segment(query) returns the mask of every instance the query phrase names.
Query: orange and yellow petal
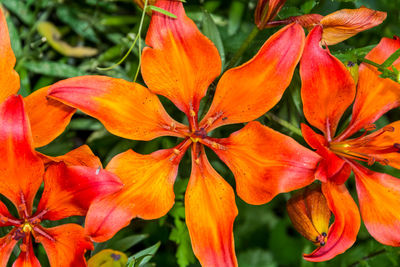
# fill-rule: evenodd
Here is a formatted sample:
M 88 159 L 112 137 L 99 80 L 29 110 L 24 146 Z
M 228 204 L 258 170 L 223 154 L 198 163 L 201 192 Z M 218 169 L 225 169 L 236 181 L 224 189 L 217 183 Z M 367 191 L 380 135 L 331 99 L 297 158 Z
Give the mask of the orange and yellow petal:
M 42 182 L 44 169 L 43 163 L 34 150 L 28 117 L 25 112 L 23 100 L 21 96 L 10 96 L 7 100 L 0 105 L 0 176 L 3 180 L 0 184 L 0 193 L 13 202 L 20 212 L 26 211 L 31 213 L 33 200 Z
M 74 166 L 85 166 L 93 168 L 102 168 L 102 164 L 99 158 L 93 154 L 89 146 L 83 145 L 79 147 L 65 154 L 65 155 L 53 157 L 38 153 L 42 159 L 45 165 L 55 162 L 63 162 L 67 165 Z
M 45 87 L 34 92 L 25 98 L 24 97 L 25 108 L 29 118 L 32 132 L 33 141 L 35 147 L 40 147 L 48 144 L 62 133 L 70 122 L 71 118 L 75 111 L 75 109 L 53 99 L 48 98 L 47 93 L 49 87 Z
M 1 8 L 0 9 L 0 74 L 0 103 L 4 101 L 8 97 L 13 94 L 17 93 L 20 87 L 20 81 L 18 73 L 14 70 L 14 66 L 16 61 L 14 54 L 12 50 L 10 40 L 7 24 L 5 17 Z
M 310 31 L 313 28 L 318 24 L 319 24 L 323 16 L 319 14 L 307 14 L 303 15 L 290 17 L 287 19 L 289 22 L 295 22 L 299 24 L 303 27 Z
M 383 244 L 393 246 L 400 246 L 400 215 L 397 208 L 400 206 L 400 179 L 394 177 L 384 173 L 379 173 L 371 171 L 361 166 L 357 166 L 353 168 L 355 174 L 357 191 L 362 218 L 369 233 L 378 241 Z
M 311 253 L 304 255 L 304 259 L 315 262 L 326 261 L 331 259 L 337 255 L 342 253 L 352 246 L 356 239 L 360 226 L 361 222 L 358 208 L 345 186 L 346 185 L 337 185 L 334 183 L 329 181 L 326 183 L 322 183 L 322 191 L 327 201 L 329 207 L 335 218 L 334 222 L 330 227 L 327 236 L 327 241 L 325 245 L 318 248 Z
M 281 98 L 283 93 L 290 83 L 293 73 L 302 53 L 304 44 L 304 31 L 298 24 L 292 24 L 282 29 L 270 37 L 255 56 L 249 61 L 242 65 L 227 71 L 221 78 L 218 84 L 212 104 L 208 112 L 200 124 L 207 129 L 211 130 L 222 125 L 245 122 L 255 119 L 261 116 L 274 106 Z
M 343 41 L 355 35 L 360 32 L 367 30 L 380 24 L 386 19 L 386 12 L 382 12 L 373 10 L 365 7 L 361 7 L 357 9 L 345 9 L 339 10 L 330 14 L 326 16 L 321 19 L 320 23 L 323 27 L 323 33 L 322 38 L 323 42 L 327 45 L 333 45 Z
M 323 30 L 321 26 L 316 26 L 307 37 L 306 43 L 300 65 L 300 72 L 302 83 L 301 92 L 304 114 L 309 123 L 323 132 L 328 140 L 334 137 L 338 123 L 342 115 L 354 100 L 355 92 L 355 86 L 353 78 L 342 63 L 338 59 L 331 55 L 327 49 L 323 49 L 320 45 Z
M 379 76 L 381 73 L 374 67 L 363 62 L 359 67 L 359 74 L 356 97 L 353 109 L 352 119 L 347 130 L 339 137 L 342 141 L 367 125 L 373 123 L 388 111 L 399 106 L 400 106 L 400 84 L 387 78 L 380 78 Z M 400 37 L 394 37 L 394 39 L 387 38 L 383 38 L 378 45 L 367 54 L 366 58 L 381 65 L 390 55 L 400 48 Z M 395 61 L 393 65 L 398 69 L 400 68 L 400 58 Z
M 321 158 L 315 153 L 299 144 L 291 138 L 262 125 L 257 122 L 250 122 L 242 129 L 234 133 L 229 138 L 221 139 L 217 142 L 224 147 L 221 149 L 211 147 L 220 158 L 224 161 L 234 174 L 236 182 L 236 189 L 239 196 L 248 203 L 253 204 L 263 204 L 268 202 L 279 193 L 288 192 L 305 186 L 311 183 L 314 179 L 314 174 L 318 163 Z
M 161 136 L 169 135 L 172 136 L 181 136 L 176 130 L 186 127 L 171 118 L 166 112 L 157 96 L 141 85 L 123 80 L 104 76 L 82 76 L 61 81 L 51 86 L 49 92 L 50 96 L 66 104 L 77 108 L 101 121 L 110 132 L 118 136 L 130 139 L 139 140 L 149 140 Z
M 144 219 L 155 219 L 164 216 L 173 206 L 175 197 L 173 189 L 173 185 L 177 174 L 179 159 L 175 161 L 175 155 L 173 149 L 161 150 L 148 155 L 144 155 L 138 154 L 131 150 L 122 153 L 114 157 L 107 166 L 106 170 L 116 174 L 125 185 L 122 190 L 93 203 L 88 212 L 85 225 L 86 231 L 94 241 L 99 242 L 105 241 L 112 237 L 117 231 L 128 225 L 133 218 L 138 217 Z
M 203 267 L 220 267 L 237 266 L 237 262 L 234 249 L 233 226 L 234 220 L 238 213 L 236 205 L 234 192 L 230 185 L 214 170 L 208 161 L 204 152 L 202 147 L 199 158 L 195 159 L 196 154 L 192 153 L 192 171 L 185 197 L 185 206 L 186 222 L 190 235 L 193 251 Z
M 44 190 L 38 206 L 36 214 L 40 214 L 45 210 L 45 214 L 40 218 L 50 220 L 58 220 L 72 216 L 84 216 L 92 202 L 96 200 L 120 190 L 123 186 L 118 178 L 113 174 L 104 170 L 82 166 L 68 166 L 61 162 L 52 164 L 47 169 L 44 176 Z
M 9 258 L 14 248 L 18 241 L 17 239 L 12 238 L 13 229 L 10 233 L 5 236 L 0 238 L 0 267 L 6 267 L 9 260 Z
M 84 255 L 87 250 L 92 250 L 94 245 L 90 242 L 88 237 L 85 235 L 84 230 L 80 225 L 74 224 L 66 224 L 50 228 L 41 228 L 49 237 L 37 234 L 35 240 L 43 245 L 49 260 L 51 266 L 63 266 L 86 267 L 86 261 Z
M 205 94 L 208 87 L 221 72 L 221 61 L 217 49 L 211 41 L 200 32 L 193 21 L 186 16 L 183 6 L 181 1 L 171 1 L 164 0 L 156 2 L 156 6 L 165 10 L 177 16 L 177 18 L 172 18 L 166 15 L 156 12 L 152 12 L 152 19 L 147 33 L 146 40 L 147 47 L 143 50 L 141 71 L 144 81 L 152 92 L 165 96 L 169 99 L 181 110 L 189 116 L 194 113 L 198 112 L 199 104 L 201 99 Z
M 41 265 L 38 260 L 34 253 L 34 252 L 32 244 L 32 237 L 29 235 L 27 235 L 19 246 L 21 251 L 18 257 L 14 263 L 13 263 L 12 267 L 41 267 Z

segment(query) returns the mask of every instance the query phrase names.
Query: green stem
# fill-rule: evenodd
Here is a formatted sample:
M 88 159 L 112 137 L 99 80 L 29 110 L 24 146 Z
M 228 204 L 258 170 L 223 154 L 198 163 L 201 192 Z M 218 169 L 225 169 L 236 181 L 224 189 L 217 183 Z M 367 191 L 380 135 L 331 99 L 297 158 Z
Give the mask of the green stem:
M 370 259 L 381 254 L 385 253 L 386 251 L 385 249 L 381 249 L 383 250 L 376 251 L 364 257 L 360 260 L 356 261 L 353 263 L 349 265 L 349 267 L 353 267 L 358 265 L 359 264 L 363 261 L 369 260 Z
M 134 78 L 133 82 L 136 82 L 140 69 L 141 65 L 141 33 L 144 22 L 144 20 L 148 5 L 148 0 L 145 0 L 143 11 L 141 18 L 139 27 L 138 31 L 139 41 L 138 45 L 139 59 L 138 65 Z
M 234 67 L 244 53 L 247 49 L 253 40 L 257 35 L 260 31 L 257 27 L 256 25 L 242 44 L 238 51 L 237 51 L 233 57 L 229 62 L 227 66 L 227 69 Z
M 281 119 L 275 115 L 271 113 L 269 113 L 265 115 L 266 118 L 275 122 L 279 124 L 289 130 L 293 133 L 301 137 L 302 135 L 302 133 L 300 129 L 294 125 L 286 121 Z

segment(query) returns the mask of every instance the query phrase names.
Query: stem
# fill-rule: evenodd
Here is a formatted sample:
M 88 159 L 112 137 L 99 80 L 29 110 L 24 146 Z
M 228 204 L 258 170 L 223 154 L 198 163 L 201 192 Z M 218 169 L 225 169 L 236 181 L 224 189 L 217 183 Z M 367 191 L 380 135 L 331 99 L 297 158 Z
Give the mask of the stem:
M 271 113 L 269 113 L 265 115 L 266 118 L 275 122 L 279 124 L 289 130 L 293 133 L 301 137 L 302 137 L 302 133 L 300 129 L 294 125 L 286 121 L 281 119 L 275 115 Z
M 237 51 L 233 57 L 229 62 L 227 66 L 227 69 L 234 67 L 240 58 L 247 49 L 250 44 L 260 31 L 257 26 L 254 26 L 253 30 L 250 33 L 246 39 L 242 44 L 238 51 Z
M 384 249 L 376 251 L 372 253 L 371 253 L 368 255 L 364 257 L 360 260 L 356 261 L 349 265 L 349 267 L 353 267 L 356 266 L 363 261 L 367 260 L 378 255 L 385 253 L 387 251 Z

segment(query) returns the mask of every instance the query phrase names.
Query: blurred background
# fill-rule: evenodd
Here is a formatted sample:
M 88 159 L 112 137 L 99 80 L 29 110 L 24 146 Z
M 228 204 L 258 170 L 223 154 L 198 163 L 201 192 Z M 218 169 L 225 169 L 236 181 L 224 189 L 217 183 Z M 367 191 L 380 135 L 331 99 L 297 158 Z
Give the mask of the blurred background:
M 20 94 L 25 96 L 38 89 L 65 78 L 90 74 L 106 75 L 133 81 L 139 65 L 139 53 L 137 44 L 122 63 L 115 65 L 127 53 L 138 33 L 142 11 L 130 0 L 0 0 L 8 14 L 7 19 L 13 49 L 17 59 L 16 69 L 21 77 Z M 374 240 L 362 225 L 356 244 L 345 253 L 326 263 L 310 263 L 302 259 L 302 254 L 311 252 L 315 247 L 294 230 L 286 213 L 286 202 L 291 194 L 281 194 L 265 205 L 250 206 L 237 197 L 239 214 L 235 221 L 234 232 L 236 251 L 240 266 L 398 266 L 400 261 L 400 249 L 383 246 Z M 138 266 L 200 266 L 193 254 L 187 229 L 184 220 L 184 194 L 190 173 L 190 158 L 187 154 L 182 160 L 175 185 L 176 201 L 174 208 L 160 220 L 147 221 L 136 219 L 111 240 L 102 244 L 97 244 L 94 252 L 88 253 L 88 257 L 104 248 L 112 248 L 137 257 L 146 255 Z M 215 43 L 226 66 L 255 26 L 254 13 L 257 1 L 231 0 L 186 0 L 185 7 L 188 16 L 193 19 L 201 31 Z M 381 25 L 361 33 L 339 44 L 330 47 L 330 51 L 344 61 L 363 56 L 384 37 L 400 36 L 400 0 L 288 0 L 276 19 L 311 13 L 327 14 L 343 8 L 357 8 L 361 6 L 387 12 L 387 18 Z M 61 155 L 85 143 L 100 157 L 105 166 L 114 155 L 130 149 L 145 155 L 161 148 L 170 148 L 177 144 L 177 138 L 163 137 L 147 142 L 127 140 L 109 134 L 98 121 L 78 112 L 65 132 L 53 142 L 38 150 L 49 155 Z M 276 120 L 276 116 L 297 127 L 305 121 L 301 108 L 299 75 L 297 70 L 292 83 L 277 106 L 258 120 L 264 124 L 291 136 L 304 145 L 303 138 Z M 240 64 L 253 57 L 266 39 L 279 28 L 262 30 L 253 41 L 240 59 Z M 233 173 L 208 149 L 209 159 L 217 171 L 234 187 Z M 172 117 L 181 122 L 185 122 L 185 116 L 165 98 L 160 97 L 166 109 Z M 244 125 L 232 125 L 219 128 L 211 134 L 216 137 L 226 137 Z M 389 112 L 377 122 L 378 127 L 399 118 L 400 114 L 398 109 Z M 384 168 L 378 165 L 375 169 L 400 177 L 400 172 L 389 167 Z M 36 247 L 37 254 L 42 263 L 47 261 L 43 248 Z M 150 18 L 146 15 L 140 35 L 144 38 Z M 351 192 L 355 193 L 354 180 L 349 178 L 347 185 Z M 66 219 L 82 223 L 82 218 Z M 139 72 L 137 82 L 144 84 Z M 216 81 L 210 88 L 215 88 Z M 141 47 L 145 45 L 142 38 Z

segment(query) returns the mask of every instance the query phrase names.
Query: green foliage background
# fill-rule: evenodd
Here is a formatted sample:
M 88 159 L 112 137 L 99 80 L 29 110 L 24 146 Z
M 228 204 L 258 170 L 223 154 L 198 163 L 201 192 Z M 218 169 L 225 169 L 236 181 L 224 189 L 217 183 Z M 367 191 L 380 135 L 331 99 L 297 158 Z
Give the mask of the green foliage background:
M 88 74 L 98 74 L 121 78 L 132 81 L 138 66 L 138 51 L 136 47 L 123 63 L 111 70 L 101 71 L 96 67 L 107 67 L 119 61 L 130 47 L 138 31 L 141 11 L 129 0 L 1 0 L 2 4 L 9 12 L 7 19 L 13 47 L 17 60 L 16 68 L 21 78 L 21 94 L 26 96 L 35 90 L 64 78 Z M 310 263 L 303 260 L 301 254 L 313 250 L 313 246 L 293 229 L 287 215 L 285 206 L 290 194 L 281 194 L 266 205 L 250 206 L 237 197 L 239 212 L 234 229 L 236 250 L 240 266 L 399 266 L 399 249 L 384 246 L 373 240 L 363 226 L 353 247 L 345 253 L 326 263 Z M 184 219 L 184 194 L 190 171 L 190 157 L 186 156 L 181 163 L 175 188 L 176 204 L 169 214 L 158 220 L 148 221 L 136 219 L 107 243 L 96 245 L 95 253 L 106 247 L 124 251 L 129 256 L 145 256 L 138 266 L 200 266 L 191 250 L 190 241 Z M 253 17 L 256 1 L 232 0 L 187 0 L 185 6 L 187 13 L 204 33 L 216 44 L 225 63 L 229 61 L 254 27 Z M 356 8 L 364 5 L 370 8 L 388 12 L 388 17 L 383 24 L 360 34 L 338 45 L 330 47 L 331 52 L 343 60 L 354 59 L 355 55 L 362 56 L 384 36 L 400 35 L 400 0 L 305 0 L 288 0 L 278 17 L 315 13 L 325 15 L 342 8 Z M 161 148 L 173 147 L 176 143 L 176 138 L 163 137 L 147 142 L 127 140 L 109 134 L 98 121 L 78 112 L 65 133 L 40 151 L 50 155 L 60 155 L 85 143 L 100 157 L 105 165 L 113 156 L 130 148 L 140 153 L 146 154 Z M 302 138 L 281 125 L 273 118 L 278 117 L 298 127 L 305 120 L 302 114 L 299 94 L 300 80 L 297 72 L 292 83 L 278 105 L 259 121 L 294 138 L 305 145 Z M 37 31 L 38 22 L 46 20 L 55 24 L 63 35 L 62 40 L 72 45 L 84 45 L 99 49 L 98 55 L 82 59 L 63 56 L 49 45 Z M 240 61 L 244 62 L 252 57 L 263 43 L 276 29 L 270 29 L 260 32 Z M 233 174 L 211 151 L 207 151 L 215 169 L 234 186 Z M 161 98 L 168 112 L 179 121 L 184 121 L 184 116 L 167 99 Z M 226 137 L 242 125 L 224 126 L 212 133 L 217 137 Z M 398 109 L 390 112 L 377 122 L 379 126 L 400 118 Z M 373 166 L 377 169 L 399 177 L 400 171 L 387 167 Z M 35 248 L 42 262 L 47 261 L 43 248 Z M 354 194 L 354 181 L 350 178 L 347 185 Z M 146 16 L 143 36 L 150 20 Z M 81 218 L 68 219 L 81 222 Z M 144 84 L 139 74 L 138 82 Z

